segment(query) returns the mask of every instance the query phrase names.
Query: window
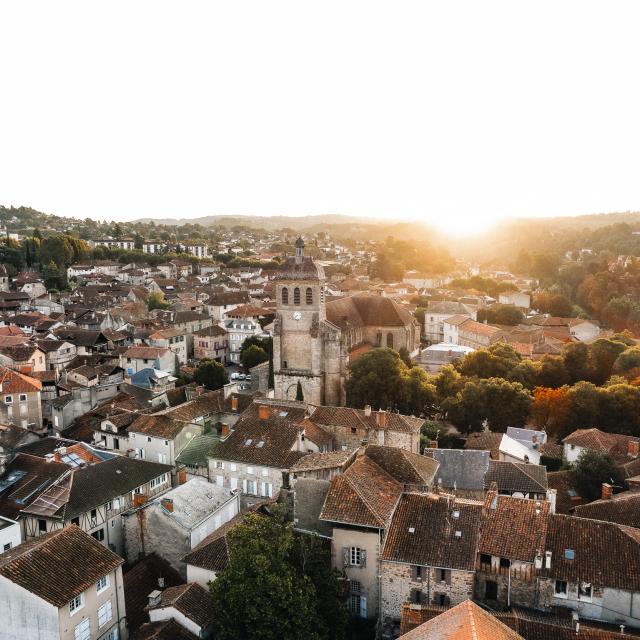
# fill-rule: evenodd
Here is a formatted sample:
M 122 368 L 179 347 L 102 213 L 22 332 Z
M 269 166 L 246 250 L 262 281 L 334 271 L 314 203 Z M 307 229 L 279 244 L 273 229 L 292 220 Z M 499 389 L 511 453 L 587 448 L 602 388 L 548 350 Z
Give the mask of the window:
M 591 602 L 592 598 L 592 585 L 589 583 L 579 583 L 578 588 L 578 599 L 581 600 Z
M 361 566 L 362 552 L 361 548 L 357 547 L 350 547 L 350 558 L 349 563 L 353 566 Z
M 500 558 L 500 568 L 510 568 L 511 564 L 509 559 L 505 558 Z
M 101 593 L 103 591 L 109 586 L 109 583 L 108 576 L 106 575 L 100 578 L 96 584 L 97 593 Z
M 498 586 L 497 582 L 493 581 L 487 581 L 485 584 L 485 599 L 497 601 L 498 597 Z
M 418 589 L 411 589 L 410 595 L 410 599 L 411 603 L 416 604 L 427 604 L 427 599 L 426 595 L 422 590 Z
M 251 480 L 247 480 L 247 494 L 253 495 L 257 495 L 257 485 L 256 481 Z
M 294 304 L 296 305 L 300 305 L 300 288 L 296 287 L 295 289 L 294 287 Z
M 38 527 L 39 533 L 46 533 L 47 530 L 46 521 L 45 519 L 39 519 L 38 522 Z
M 147 438 L 147 442 L 150 443 L 152 442 L 152 439 L 149 435 Z
M 99 607 L 98 612 L 98 624 L 99 628 L 103 627 L 106 624 L 113 618 L 111 601 L 109 600 Z
M 424 567 L 418 565 L 414 565 L 413 567 L 412 565 L 412 580 L 415 581 L 422 581 L 422 580 L 424 576 Z
M 74 640 L 90 640 L 90 618 L 85 618 L 75 627 L 74 632 Z
M 309 305 L 313 304 L 313 294 L 312 289 L 313 288 L 309 287 L 306 290 L 306 304 Z
M 70 615 L 74 615 L 77 611 L 84 607 L 84 594 L 82 593 L 72 599 L 69 603 L 69 609 Z
M 480 554 L 480 561 L 481 565 L 491 565 L 491 555 L 487 554 Z
M 71 523 L 79 526 L 79 517 L 74 517 L 73 519 L 72 517 Z
M 567 581 L 557 580 L 555 582 L 555 597 L 567 598 Z
M 361 614 L 360 603 L 360 594 L 352 594 L 351 597 L 350 610 L 353 615 L 358 616 Z
M 394 340 L 393 335 L 390 331 L 387 335 L 386 340 L 386 346 L 389 348 L 393 348 Z
M 253 472 L 254 472 L 252 467 L 247 467 L 247 473 L 249 474 L 253 474 Z
M 237 465 L 235 463 L 231 463 L 230 466 L 230 470 L 232 471 L 236 471 L 237 469 Z
M 6 396 L 5 396 L 4 400 L 6 404 L 12 404 L 13 400 L 13 397 L 10 395 Z
M 224 469 L 224 463 L 221 461 L 216 461 L 216 468 L 219 469 Z
M 451 579 L 451 574 L 450 570 L 444 569 L 436 569 L 436 580 L 439 582 L 444 582 L 450 585 Z
M 268 470 L 266 469 L 262 469 L 262 476 L 268 476 Z
M 90 534 L 94 537 L 94 538 L 100 542 L 104 541 L 105 536 L 104 533 L 104 529 L 102 528 Z
M 25 394 L 20 394 L 19 397 L 19 401 L 22 402 L 26 402 L 27 400 L 27 395 Z
M 3 548 L 3 552 L 5 552 L 11 549 L 11 542 L 4 544 Z
M 289 304 L 289 297 L 288 288 L 284 287 L 283 286 L 282 293 L 282 304 L 286 304 L 285 305 Z

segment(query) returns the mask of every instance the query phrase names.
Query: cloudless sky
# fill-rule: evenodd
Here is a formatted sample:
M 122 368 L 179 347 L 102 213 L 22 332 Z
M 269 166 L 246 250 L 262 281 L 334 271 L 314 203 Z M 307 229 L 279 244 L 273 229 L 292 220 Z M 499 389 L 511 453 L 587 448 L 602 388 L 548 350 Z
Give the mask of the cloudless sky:
M 640 209 L 640 4 L 636 1 L 416 1 L 206 1 L 27 2 L 0 0 L 0 204 L 26 205 L 58 215 L 126 220 L 141 217 L 192 217 L 215 214 L 294 215 L 332 213 L 425 220 L 453 230 L 474 230 L 503 217 L 564 215 Z

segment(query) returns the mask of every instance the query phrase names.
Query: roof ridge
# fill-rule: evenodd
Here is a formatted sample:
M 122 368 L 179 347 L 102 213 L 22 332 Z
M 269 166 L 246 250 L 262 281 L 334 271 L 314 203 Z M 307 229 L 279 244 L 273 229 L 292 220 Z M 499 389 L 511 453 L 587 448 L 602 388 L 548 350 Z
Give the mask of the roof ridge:
M 543 488 L 544 488 L 542 484 L 535 478 L 525 469 L 521 468 L 527 464 L 528 463 L 515 463 L 517 468 L 524 474 L 528 477 L 539 486 Z M 539 466 L 541 465 L 537 465 L 535 466 Z
M 349 484 L 349 485 L 363 502 L 370 512 L 374 514 L 375 518 L 384 525 L 385 524 L 384 520 L 380 517 L 372 506 L 367 498 L 365 498 L 355 485 L 350 481 L 350 477 L 346 474 L 342 474 Z M 366 455 L 368 461 L 377 467 L 386 476 L 402 489 L 402 485 L 394 478 L 373 460 Z

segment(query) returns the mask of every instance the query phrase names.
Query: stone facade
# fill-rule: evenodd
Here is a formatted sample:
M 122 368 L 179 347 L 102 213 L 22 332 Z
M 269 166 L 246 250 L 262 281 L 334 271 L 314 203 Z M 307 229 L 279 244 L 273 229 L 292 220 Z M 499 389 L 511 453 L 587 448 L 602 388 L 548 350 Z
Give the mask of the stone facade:
M 381 574 L 382 596 L 381 615 L 382 619 L 400 620 L 403 603 L 409 601 L 415 604 L 437 604 L 454 606 L 472 597 L 474 589 L 474 575 L 472 571 L 453 570 L 431 567 L 420 567 L 418 572 L 413 565 L 388 561 L 383 561 L 381 565 Z

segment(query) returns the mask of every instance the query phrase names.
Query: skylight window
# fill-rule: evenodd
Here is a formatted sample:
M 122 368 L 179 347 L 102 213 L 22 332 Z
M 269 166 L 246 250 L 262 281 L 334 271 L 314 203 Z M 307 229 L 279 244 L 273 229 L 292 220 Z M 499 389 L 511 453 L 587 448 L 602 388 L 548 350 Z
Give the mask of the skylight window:
M 288 412 L 286 411 L 282 411 L 279 413 L 279 417 L 286 417 L 288 414 Z
M 250 446 L 252 444 L 253 440 L 251 439 L 247 439 L 245 442 L 245 446 Z
M 258 442 L 256 446 L 258 447 L 256 448 L 262 448 L 264 445 L 264 440 L 263 442 L 262 440 Z
M 574 560 L 575 558 L 575 551 L 572 549 L 565 549 L 565 558 L 568 560 Z

